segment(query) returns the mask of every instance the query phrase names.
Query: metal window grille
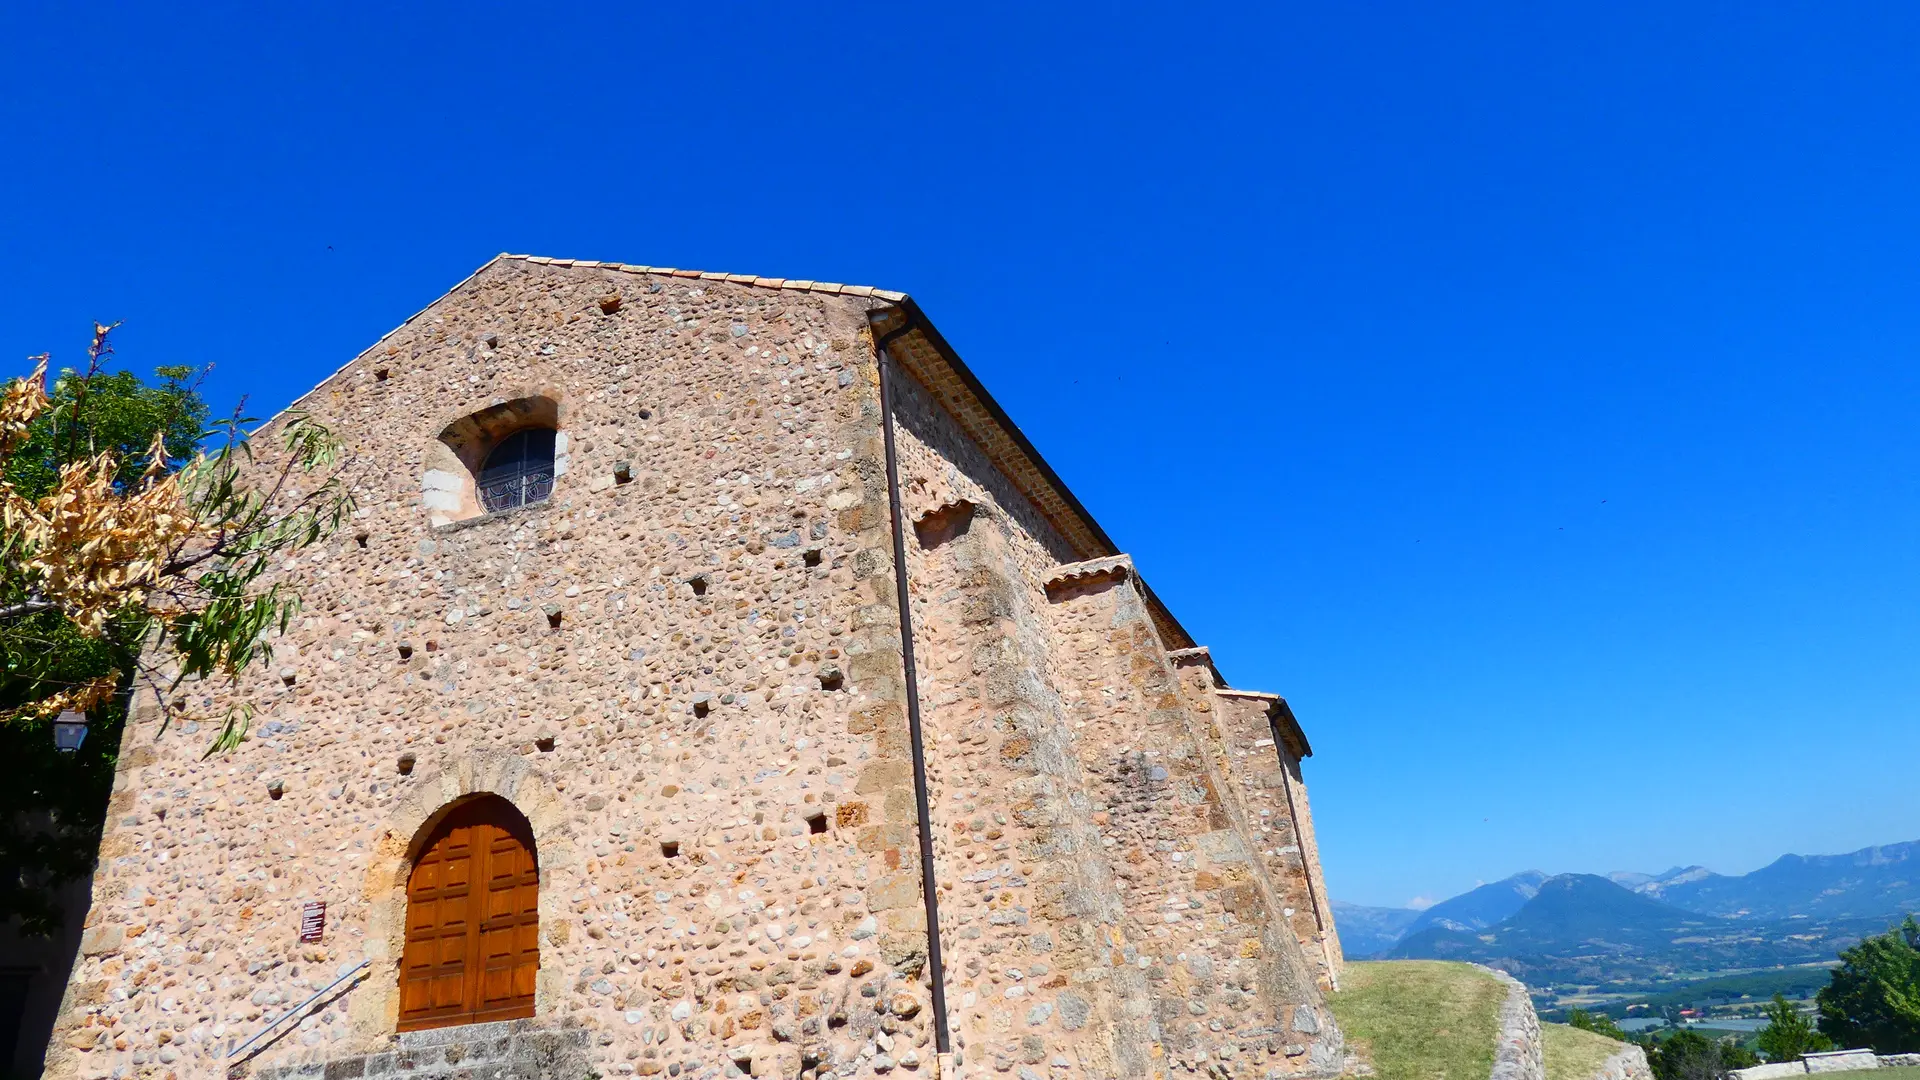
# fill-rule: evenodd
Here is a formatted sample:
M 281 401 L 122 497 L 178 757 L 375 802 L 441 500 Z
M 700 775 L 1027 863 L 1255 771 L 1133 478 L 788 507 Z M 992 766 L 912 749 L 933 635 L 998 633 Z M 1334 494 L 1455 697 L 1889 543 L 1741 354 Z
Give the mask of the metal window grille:
M 532 428 L 517 432 L 503 440 L 488 455 L 477 482 L 478 493 L 487 512 L 499 512 L 546 500 L 551 495 L 554 477 L 555 449 L 555 430 L 542 428 Z

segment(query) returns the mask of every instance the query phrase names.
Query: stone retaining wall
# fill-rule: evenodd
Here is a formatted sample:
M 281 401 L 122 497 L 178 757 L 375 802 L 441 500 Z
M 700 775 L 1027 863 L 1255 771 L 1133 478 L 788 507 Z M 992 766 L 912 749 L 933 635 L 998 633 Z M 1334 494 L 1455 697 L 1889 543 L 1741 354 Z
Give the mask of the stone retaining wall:
M 1539 1022 L 1525 985 L 1505 972 L 1482 967 L 1507 984 L 1508 994 L 1500 1009 L 1498 1041 L 1490 1080 L 1544 1080 L 1545 1075 L 1542 1040 Z
M 1801 1060 L 1807 1073 L 1847 1072 L 1878 1067 L 1878 1061 L 1871 1049 L 1845 1049 L 1834 1051 L 1804 1055 Z
M 1731 1075 L 1742 1080 L 1778 1080 L 1783 1077 L 1805 1075 L 1806 1069 L 1804 1062 L 1796 1061 L 1768 1063 L 1740 1070 L 1735 1070 Z
M 1730 1075 L 1740 1080 L 1779 1080 L 1786 1077 L 1825 1073 L 1851 1072 L 1864 1069 L 1920 1066 L 1920 1054 L 1875 1055 L 1871 1049 L 1849 1049 L 1807 1055 L 1799 1060 L 1764 1064 L 1746 1069 L 1733 1071 Z
M 1653 1080 L 1654 1075 L 1643 1049 L 1636 1045 L 1629 1045 L 1607 1059 L 1593 1076 L 1593 1080 Z

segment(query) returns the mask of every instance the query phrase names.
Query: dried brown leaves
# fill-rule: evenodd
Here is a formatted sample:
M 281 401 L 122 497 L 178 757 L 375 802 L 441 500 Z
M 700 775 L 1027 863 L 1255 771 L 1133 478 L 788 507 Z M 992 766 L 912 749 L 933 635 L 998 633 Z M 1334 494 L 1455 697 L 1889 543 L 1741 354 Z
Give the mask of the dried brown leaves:
M 32 421 L 49 406 L 50 400 L 45 390 L 46 376 L 50 355 L 44 354 L 30 358 L 38 362 L 31 376 L 10 382 L 0 394 L 0 455 L 7 453 L 26 439 Z
M 20 566 L 29 576 L 38 595 L 60 608 L 85 634 L 97 636 L 106 620 L 127 606 L 146 604 L 173 555 L 194 536 L 208 531 L 194 516 L 176 476 L 161 472 L 164 450 L 156 436 L 151 465 L 136 486 L 124 492 L 114 486 L 119 464 L 107 453 L 64 466 L 54 491 L 33 503 L 0 481 L 0 526 L 18 538 Z

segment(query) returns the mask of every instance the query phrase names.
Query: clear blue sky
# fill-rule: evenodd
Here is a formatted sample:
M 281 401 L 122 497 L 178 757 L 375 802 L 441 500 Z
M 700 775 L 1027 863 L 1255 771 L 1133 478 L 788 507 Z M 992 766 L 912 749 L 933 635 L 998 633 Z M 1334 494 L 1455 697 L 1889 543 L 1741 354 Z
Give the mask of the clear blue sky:
M 271 413 L 499 250 L 876 284 L 911 291 L 1237 685 L 1287 694 L 1318 751 L 1308 768 L 1332 893 L 1362 903 L 1444 895 L 1525 868 L 1598 871 L 1697 862 L 1738 873 L 1787 851 L 1828 852 L 1919 836 L 1920 459 L 1913 417 L 1920 380 L 1920 8 L 1910 4 L 1446 4 L 1046 7 L 662 3 L 578 5 L 6 5 L 0 12 L 0 357 L 79 357 L 91 319 L 125 319 L 120 355 L 130 365 L 213 362 L 212 398 Z

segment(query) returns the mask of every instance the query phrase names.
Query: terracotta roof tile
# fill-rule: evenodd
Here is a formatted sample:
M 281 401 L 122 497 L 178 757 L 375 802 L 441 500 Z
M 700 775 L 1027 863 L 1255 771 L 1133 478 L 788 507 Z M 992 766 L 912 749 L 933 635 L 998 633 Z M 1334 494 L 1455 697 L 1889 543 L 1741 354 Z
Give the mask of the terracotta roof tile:
M 1136 574 L 1131 558 L 1124 553 L 1054 567 L 1045 577 L 1044 586 L 1051 589 L 1083 580 L 1107 577 L 1125 578 Z

